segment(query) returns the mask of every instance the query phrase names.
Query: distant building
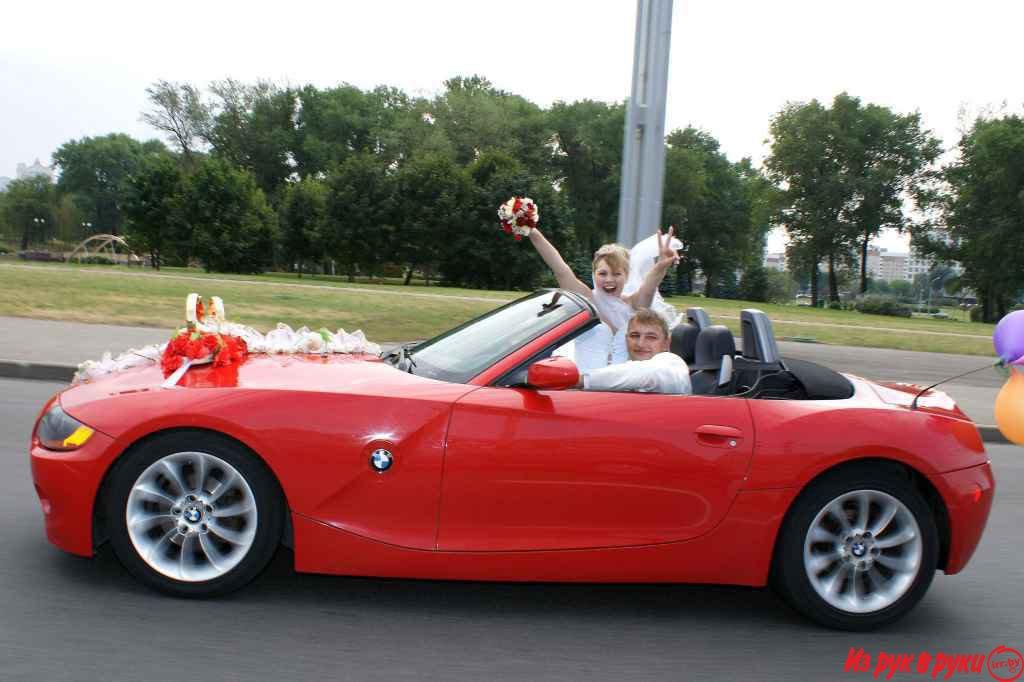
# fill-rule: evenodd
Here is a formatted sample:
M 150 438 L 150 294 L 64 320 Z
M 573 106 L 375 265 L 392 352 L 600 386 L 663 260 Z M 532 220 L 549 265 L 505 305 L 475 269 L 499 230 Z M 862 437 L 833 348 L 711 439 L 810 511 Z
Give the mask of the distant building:
M 787 269 L 786 252 L 772 253 L 765 252 L 763 262 L 764 268 L 784 271 Z
M 909 253 L 891 252 L 884 248 L 871 246 L 868 250 L 867 265 L 868 274 L 874 279 L 888 281 L 903 280 L 913 282 L 918 275 L 927 274 L 935 267 L 936 261 L 930 256 L 923 254 L 912 246 Z M 954 263 L 950 266 L 958 273 L 962 272 L 962 268 L 958 263 Z
M 16 175 L 17 179 L 24 179 L 32 177 L 43 176 L 52 181 L 55 176 L 51 168 L 43 165 L 37 157 L 32 165 L 28 165 L 21 163 L 17 164 Z
M 880 249 L 877 273 L 877 278 L 881 280 L 891 281 L 900 280 L 910 280 L 914 279 L 909 275 L 909 253 L 891 252 L 885 249 Z

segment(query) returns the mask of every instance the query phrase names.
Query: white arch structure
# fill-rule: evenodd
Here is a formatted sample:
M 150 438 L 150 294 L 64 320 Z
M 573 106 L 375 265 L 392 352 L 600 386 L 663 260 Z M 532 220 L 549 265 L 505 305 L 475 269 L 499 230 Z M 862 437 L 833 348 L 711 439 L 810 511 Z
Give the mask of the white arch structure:
M 98 234 L 89 237 L 82 241 L 67 258 L 68 262 L 77 257 L 81 261 L 82 257 L 101 255 L 108 257 L 114 262 L 138 262 L 139 258 L 132 250 L 125 239 L 117 235 L 105 234 Z M 118 254 L 117 246 L 123 247 L 127 254 Z

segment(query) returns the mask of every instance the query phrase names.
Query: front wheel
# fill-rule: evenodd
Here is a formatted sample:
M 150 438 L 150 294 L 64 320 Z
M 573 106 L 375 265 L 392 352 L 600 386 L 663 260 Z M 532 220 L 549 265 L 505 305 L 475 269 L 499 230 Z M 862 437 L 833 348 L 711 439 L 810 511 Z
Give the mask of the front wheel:
M 177 432 L 157 436 L 130 450 L 112 473 L 105 503 L 111 542 L 117 557 L 133 575 L 150 586 L 176 596 L 199 597 L 220 595 L 240 588 L 257 576 L 268 564 L 278 546 L 282 533 L 284 507 L 276 481 L 261 461 L 237 443 L 212 434 Z
M 936 570 L 938 558 L 938 536 L 931 509 L 921 495 L 904 476 L 888 468 L 865 466 L 836 472 L 813 484 L 795 503 L 782 528 L 774 563 L 774 586 L 795 609 L 825 626 L 847 630 L 868 630 L 893 622 L 911 610 L 926 593 Z

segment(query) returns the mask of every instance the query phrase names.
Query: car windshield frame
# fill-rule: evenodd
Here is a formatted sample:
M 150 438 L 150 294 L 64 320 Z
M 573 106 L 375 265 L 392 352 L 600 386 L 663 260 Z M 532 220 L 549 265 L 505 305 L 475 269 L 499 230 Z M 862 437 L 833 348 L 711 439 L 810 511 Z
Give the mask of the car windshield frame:
M 411 348 L 407 352 L 408 370 L 416 375 L 452 383 L 465 384 L 516 351 L 583 312 L 593 313 L 592 307 L 574 294 L 558 289 L 544 289 L 510 302 Z M 466 351 L 468 346 L 473 352 Z

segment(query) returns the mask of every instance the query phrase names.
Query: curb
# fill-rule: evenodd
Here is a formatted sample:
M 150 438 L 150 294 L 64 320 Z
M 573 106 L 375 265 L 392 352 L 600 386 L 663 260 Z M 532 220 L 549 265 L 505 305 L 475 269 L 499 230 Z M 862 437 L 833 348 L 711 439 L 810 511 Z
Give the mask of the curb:
M 45 381 L 69 383 L 77 370 L 77 366 L 47 364 L 4 360 L 0 360 L 0 378 Z M 978 425 L 978 429 L 983 441 L 987 443 L 1002 444 L 1011 444 L 996 426 L 986 425 Z
M 77 366 L 47 364 L 18 361 L 0 360 L 0 378 L 46 381 L 69 383 L 77 370 Z

